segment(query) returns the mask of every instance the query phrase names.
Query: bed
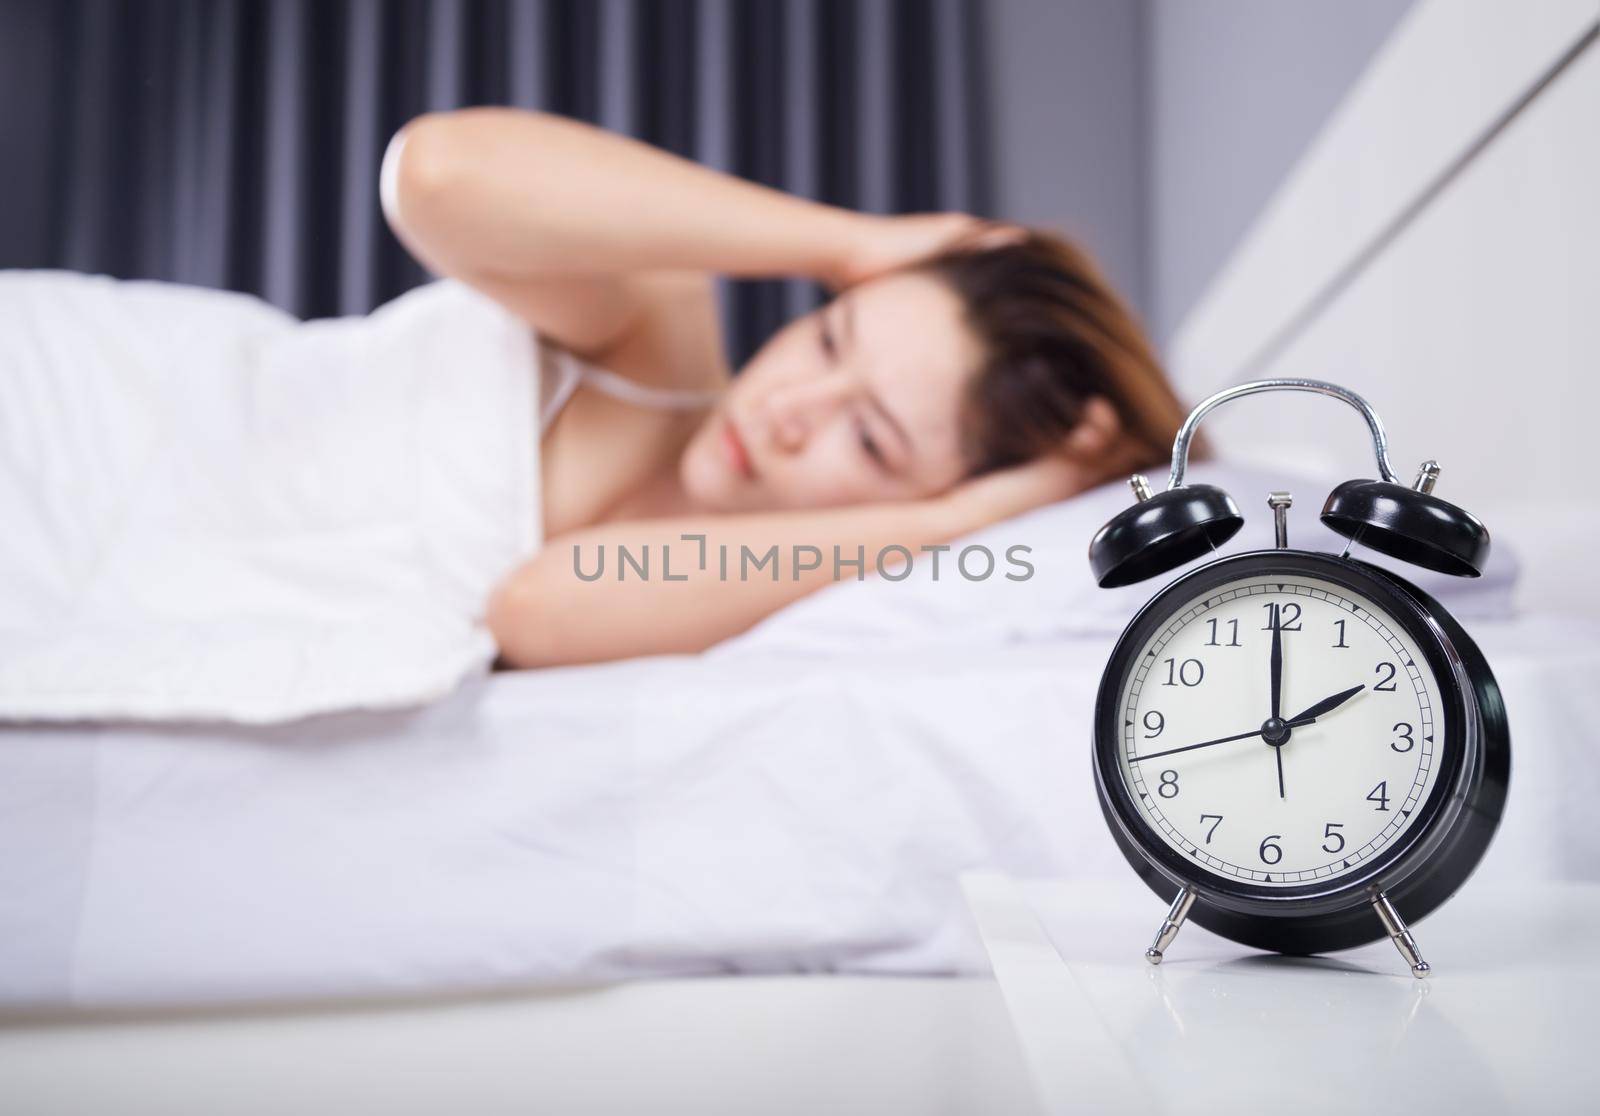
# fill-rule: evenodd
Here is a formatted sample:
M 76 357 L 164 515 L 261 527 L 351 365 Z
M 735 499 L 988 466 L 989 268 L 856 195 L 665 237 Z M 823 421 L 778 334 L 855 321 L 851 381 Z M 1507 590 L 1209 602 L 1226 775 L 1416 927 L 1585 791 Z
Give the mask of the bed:
M 283 724 L 40 724 L 0 729 L 0 849 L 0 1006 L 16 1009 L 182 1005 L 476 992 L 694 974 L 824 972 L 943 975 L 983 970 L 984 961 L 959 897 L 957 877 L 969 870 L 1073 876 L 1124 872 L 1094 805 L 1085 743 L 1093 695 L 1111 643 L 1148 588 L 1095 589 L 1083 558 L 1084 539 L 1129 497 L 1115 484 L 972 537 L 996 553 L 1027 544 L 1036 573 L 1029 581 L 936 579 L 925 565 L 904 582 L 845 581 L 705 654 L 555 670 L 482 674 L 443 700 L 409 710 L 325 715 Z M 1560 740 L 1518 764 L 1518 785 L 1537 785 L 1582 737 L 1543 731 L 1550 722 L 1600 727 L 1575 678 L 1593 667 L 1600 640 L 1583 620 L 1517 616 L 1512 600 L 1520 562 L 1502 546 L 1482 579 L 1418 578 L 1480 636 L 1509 693 L 1515 733 Z M 1588 862 L 1589 841 L 1553 811 L 1528 816 L 1524 842 L 1563 849 L 1536 858 L 1553 872 Z M 1284 482 L 1314 494 L 1330 485 L 1278 471 L 1209 464 L 1196 474 L 1248 499 Z M 1336 548 L 1339 541 L 1307 515 L 1294 522 L 1298 544 Z M 1228 550 L 1263 546 L 1272 527 L 1256 515 Z
M 30 1098 L 29 1112 L 94 1112 L 131 1097 L 147 1112 L 284 1111 L 344 1097 L 396 1111 L 537 1109 L 624 1112 L 671 1096 L 681 1111 L 1035 1111 L 1023 1049 L 1038 1052 L 1026 1018 L 1007 1017 L 987 959 L 960 887 L 966 872 L 1125 885 L 1129 876 L 1093 804 L 1082 725 L 1108 639 L 1058 637 L 1004 645 L 819 655 L 751 646 L 737 655 L 493 676 L 417 713 L 351 714 L 280 727 L 41 726 L 0 733 L 0 974 L 0 1095 Z M 1600 729 L 1600 634 L 1581 619 L 1527 616 L 1470 622 L 1506 691 L 1517 747 L 1513 799 L 1498 840 L 1468 891 L 1482 898 L 1511 883 L 1600 876 L 1600 837 L 1587 822 L 1600 779 L 1590 751 Z M 1127 948 L 1137 959 L 1155 903 Z
M 0 925 L 5 928 L 0 1000 L 11 1009 L 251 1002 L 472 992 L 693 974 L 831 972 L 939 975 L 983 970 L 959 896 L 958 875 L 973 870 L 1079 878 L 1125 873 L 1094 804 L 1083 739 L 1106 641 L 1062 638 L 1008 645 L 798 656 L 787 650 L 496 675 L 415 713 L 341 715 L 280 727 L 45 726 L 0 734 Z M 1582 820 L 1600 779 L 1589 753 L 1600 728 L 1600 637 L 1583 621 L 1527 617 L 1472 625 L 1506 691 L 1516 743 L 1515 797 L 1493 856 L 1509 873 L 1571 879 L 1600 872 L 1600 839 Z

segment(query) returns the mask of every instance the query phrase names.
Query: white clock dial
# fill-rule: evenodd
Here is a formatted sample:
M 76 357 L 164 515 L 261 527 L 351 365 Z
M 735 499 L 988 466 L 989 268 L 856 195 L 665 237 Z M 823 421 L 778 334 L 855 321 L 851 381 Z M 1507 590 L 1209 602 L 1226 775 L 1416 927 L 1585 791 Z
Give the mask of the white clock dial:
M 1122 692 L 1118 721 L 1121 775 L 1137 810 L 1158 836 L 1188 860 L 1218 875 L 1261 886 L 1294 888 L 1361 871 L 1408 831 L 1435 785 L 1447 736 L 1442 689 L 1412 636 L 1368 598 L 1338 584 L 1306 576 L 1250 576 L 1192 598 L 1141 647 Z M 1280 722 L 1291 722 L 1280 746 L 1267 741 L 1282 734 L 1271 718 L 1273 615 L 1280 617 Z M 1345 700 L 1307 724 L 1292 724 L 1296 715 L 1347 692 Z

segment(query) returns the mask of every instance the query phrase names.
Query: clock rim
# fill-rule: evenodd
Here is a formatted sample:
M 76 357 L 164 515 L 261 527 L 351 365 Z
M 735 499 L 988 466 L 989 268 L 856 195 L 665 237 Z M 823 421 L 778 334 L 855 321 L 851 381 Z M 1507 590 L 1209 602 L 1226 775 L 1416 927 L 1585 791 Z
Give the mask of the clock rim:
M 1481 770 L 1478 721 L 1467 701 L 1467 688 L 1457 669 L 1462 657 L 1438 615 L 1450 620 L 1448 627 L 1460 629 L 1441 607 L 1389 572 L 1349 557 L 1286 548 L 1252 551 L 1220 559 L 1178 577 L 1145 603 L 1120 635 L 1103 674 L 1095 708 L 1093 762 L 1098 797 L 1125 856 L 1155 890 L 1169 897 L 1180 887 L 1193 887 L 1202 902 L 1225 915 L 1310 916 L 1370 906 L 1373 891 L 1388 891 L 1402 884 L 1437 852 L 1464 805 L 1473 773 Z M 1295 887 L 1256 884 L 1224 878 L 1201 864 L 1188 861 L 1161 839 L 1139 812 L 1119 772 L 1121 736 L 1116 730 L 1118 700 L 1139 648 L 1190 599 L 1231 582 L 1278 573 L 1319 578 L 1365 595 L 1399 623 L 1417 644 L 1442 690 L 1440 700 L 1447 712 L 1441 755 L 1444 765 L 1412 825 L 1370 863 L 1351 873 Z M 1212 921 L 1202 909 L 1190 916 L 1204 926 Z

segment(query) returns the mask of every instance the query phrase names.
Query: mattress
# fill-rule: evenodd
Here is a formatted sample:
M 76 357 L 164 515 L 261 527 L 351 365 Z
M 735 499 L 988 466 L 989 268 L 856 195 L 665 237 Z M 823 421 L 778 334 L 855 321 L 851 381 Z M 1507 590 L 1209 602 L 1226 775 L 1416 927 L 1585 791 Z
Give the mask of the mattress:
M 284 726 L 42 726 L 0 731 L 0 1008 L 185 1004 L 400 995 L 575 984 L 635 977 L 742 972 L 964 973 L 986 967 L 957 879 L 973 869 L 1081 879 L 1126 873 L 1094 803 L 1087 748 L 1088 712 L 1111 637 L 952 650 L 801 658 L 749 648 L 744 654 L 646 659 L 601 666 L 493 675 L 419 712 L 335 715 Z M 1600 868 L 1600 839 L 1586 821 L 1600 778 L 1592 753 L 1600 734 L 1600 635 L 1574 620 L 1532 618 L 1473 626 L 1506 692 L 1515 740 L 1513 791 L 1505 822 L 1481 874 L 1593 879 Z

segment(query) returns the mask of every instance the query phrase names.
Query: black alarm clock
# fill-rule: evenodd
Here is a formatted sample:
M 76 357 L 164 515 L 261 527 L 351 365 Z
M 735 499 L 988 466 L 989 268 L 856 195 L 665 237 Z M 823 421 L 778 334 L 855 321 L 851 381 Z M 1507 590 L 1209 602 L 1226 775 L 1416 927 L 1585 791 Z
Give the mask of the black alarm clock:
M 1486 661 L 1466 632 L 1435 600 L 1395 574 L 1349 556 L 1357 544 L 1418 566 L 1464 577 L 1479 576 L 1490 549 L 1489 533 L 1476 517 L 1432 494 L 1439 467 L 1426 461 L 1414 485 L 1403 484 L 1391 468 L 1383 425 L 1365 399 L 1337 385 L 1314 380 L 1278 379 L 1245 383 L 1215 394 L 1194 409 L 1176 436 L 1167 491 L 1154 494 L 1143 475 L 1131 480 L 1138 501 L 1102 527 L 1090 544 L 1090 567 L 1103 588 L 1136 583 L 1212 553 L 1244 523 L 1234 499 L 1216 486 L 1184 483 L 1190 442 L 1202 417 L 1224 402 L 1269 390 L 1310 391 L 1345 401 L 1364 415 L 1382 479 L 1345 481 L 1327 497 L 1320 519 L 1349 542 L 1340 554 L 1291 549 L 1287 537 L 1288 492 L 1268 495 L 1276 521 L 1276 548 L 1217 558 L 1177 578 L 1140 609 L 1119 638 L 1105 671 L 1095 709 L 1093 763 L 1097 792 L 1112 835 L 1134 869 L 1171 906 L 1145 958 L 1158 965 L 1186 918 L 1243 945 L 1295 955 L 1340 950 L 1389 936 L 1418 978 L 1430 971 L 1408 927 L 1446 901 L 1479 863 L 1501 818 L 1509 781 L 1510 740 L 1502 696 Z

